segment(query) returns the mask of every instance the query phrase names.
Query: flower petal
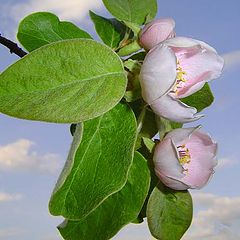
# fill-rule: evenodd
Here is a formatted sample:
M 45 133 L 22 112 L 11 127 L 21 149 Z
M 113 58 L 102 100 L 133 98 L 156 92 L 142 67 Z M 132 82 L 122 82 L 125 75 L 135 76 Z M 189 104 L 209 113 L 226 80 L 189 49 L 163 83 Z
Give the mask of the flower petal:
M 161 43 L 151 50 L 146 56 L 142 66 L 139 78 L 142 90 L 142 95 L 144 100 L 149 104 L 163 95 L 171 89 L 174 85 L 176 81 L 176 67 L 177 69 L 176 59 L 175 55 L 171 49 Z
M 185 184 L 192 186 L 190 187 L 199 189 L 206 185 L 209 180 L 214 172 L 214 168 L 217 164 L 216 156 L 217 148 L 217 144 L 213 141 L 209 135 L 201 132 L 202 131 L 197 130 L 192 133 L 190 137 L 186 143 L 186 147 L 188 148 L 190 152 L 191 160 L 189 164 L 186 164 L 186 168 L 188 169 L 188 173 L 186 175 L 182 180 Z
M 167 39 L 173 36 L 174 36 L 173 30 L 174 30 L 175 25 L 175 21 L 171 18 L 161 18 L 163 19 L 158 19 L 151 22 L 145 25 L 140 34 L 140 43 L 144 48 L 148 50 L 154 47 L 158 44 Z
M 157 175 L 166 176 L 174 178 L 182 178 L 186 175 L 183 174 L 183 168 L 179 162 L 175 147 L 171 139 L 165 139 L 159 143 L 156 147 L 154 153 L 153 159 L 155 166 L 155 170 Z
M 163 43 L 169 46 L 176 47 L 192 47 L 198 45 L 199 45 L 203 48 L 208 49 L 206 50 L 211 51 L 217 53 L 215 49 L 206 43 L 202 41 L 190 38 L 184 37 L 174 37 L 176 38 L 168 39 Z
M 191 189 L 199 189 L 203 187 L 207 184 L 214 173 L 214 171 L 212 170 L 205 169 L 200 166 L 198 165 L 200 164 L 195 164 L 188 168 L 188 172 L 187 174 L 182 180 L 185 184 L 190 186 Z
M 209 135 L 201 132 L 202 131 L 197 130 L 192 133 L 190 137 L 186 143 L 187 149 L 188 147 L 191 153 L 191 157 L 192 161 L 189 165 L 194 164 L 194 162 L 197 162 L 206 169 L 211 170 L 217 165 L 216 157 L 217 149 L 217 143 L 213 141 Z
M 204 115 L 196 115 L 197 111 L 195 108 L 191 107 L 168 95 L 165 95 L 155 101 L 151 104 L 150 105 L 153 111 L 158 115 L 175 122 L 179 122 L 183 123 L 195 121 L 202 117 Z
M 224 59 L 214 52 L 205 49 L 201 49 L 197 52 L 196 50 L 195 54 L 191 54 L 192 49 L 187 53 L 179 55 L 177 53 L 177 57 L 183 70 L 187 73 L 185 77 L 187 81 L 178 91 L 177 97 L 181 98 L 186 97 L 194 93 L 199 90 L 204 84 L 207 81 L 218 78 L 221 75 L 224 64 Z
M 175 129 L 169 132 L 165 137 L 165 138 L 169 138 L 178 146 L 184 144 L 189 141 L 190 136 L 198 129 L 202 127 L 200 126 L 196 126 L 198 127 L 185 128 L 181 128 Z
M 180 89 L 178 92 L 178 95 L 177 93 L 176 98 L 184 98 L 190 95 L 195 93 L 201 89 L 203 89 L 201 88 L 205 85 L 206 81 L 203 81 L 199 82 L 195 84 L 194 84 L 188 88 L 186 88 L 188 87 L 184 88 L 184 91 Z
M 167 186 L 175 190 L 186 190 L 190 188 L 192 187 L 187 185 L 180 180 L 173 178 L 165 176 L 158 175 L 162 182 Z

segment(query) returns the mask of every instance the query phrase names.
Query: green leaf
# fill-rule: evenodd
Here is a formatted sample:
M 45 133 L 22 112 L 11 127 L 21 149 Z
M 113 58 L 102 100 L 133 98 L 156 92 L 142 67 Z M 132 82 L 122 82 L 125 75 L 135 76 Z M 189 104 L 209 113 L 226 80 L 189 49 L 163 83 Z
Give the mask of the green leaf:
M 118 47 L 121 40 L 123 40 L 125 33 L 127 29 L 125 25 L 122 24 L 122 23 L 115 19 L 108 19 L 98 15 L 91 11 L 90 12 L 90 16 L 95 26 L 96 31 L 104 43 L 114 49 Z
M 121 59 L 108 47 L 92 40 L 82 39 L 76 39 L 62 41 L 47 45 L 34 51 L 18 61 L 0 74 L 0 111 L 5 114 L 16 117 L 26 119 L 62 123 L 76 123 L 97 117 L 108 111 L 116 105 L 124 95 L 127 83 Z
M 146 160 L 138 153 L 136 151 L 133 163 L 129 172 L 128 179 L 124 187 L 118 192 L 106 199 L 103 203 L 84 219 L 80 221 L 73 221 L 65 220 L 58 228 L 60 232 L 64 239 L 73 240 L 97 240 L 104 240 L 112 238 L 121 228 L 132 221 L 137 218 L 148 192 L 150 180 L 150 174 L 148 169 Z
M 208 107 L 213 103 L 214 99 L 214 97 L 212 93 L 208 83 L 206 83 L 203 88 L 194 94 L 188 97 L 181 99 L 181 101 L 190 106 L 195 107 L 198 111 L 199 112 Z
M 121 189 L 126 182 L 129 169 L 132 163 L 133 152 L 136 136 L 136 120 L 134 115 L 130 108 L 124 104 L 118 104 L 114 109 L 97 118 L 84 122 L 82 141 L 76 150 L 76 144 L 72 147 L 65 167 L 68 170 L 64 170 L 59 179 L 51 198 L 49 205 L 50 212 L 54 215 L 61 215 L 69 219 L 81 219 L 85 217 L 101 204 L 107 197 Z M 76 138 L 80 138 L 78 132 L 82 129 L 77 128 L 74 134 L 74 143 Z
M 188 191 L 175 191 L 166 187 L 162 185 L 155 188 L 152 193 L 149 200 L 147 208 L 147 217 L 149 228 L 152 234 L 156 239 L 163 240 L 180 240 L 183 235 L 189 227 L 191 223 L 192 219 L 192 200 L 191 196 Z
M 150 153 L 152 154 L 155 146 L 155 142 L 152 140 L 148 138 L 144 137 L 142 137 L 142 140 L 144 144 Z
M 19 41 L 28 51 L 32 51 L 38 48 L 47 44 L 61 40 L 67 39 L 82 38 L 91 38 L 91 36 L 86 32 L 77 27 L 73 23 L 64 21 L 60 21 L 58 17 L 52 13 L 44 12 L 39 12 L 28 15 L 20 22 L 18 30 L 17 37 Z
M 140 24 L 131 23 L 133 22 L 124 21 L 125 25 L 130 28 L 133 32 L 135 37 L 137 38 L 139 33 L 140 33 L 141 29 L 142 28 L 138 25 Z
M 155 17 L 157 12 L 157 1 L 155 0 L 103 0 L 103 2 L 108 11 L 119 20 L 137 24 L 140 25 L 144 24 L 148 18 L 149 21 Z

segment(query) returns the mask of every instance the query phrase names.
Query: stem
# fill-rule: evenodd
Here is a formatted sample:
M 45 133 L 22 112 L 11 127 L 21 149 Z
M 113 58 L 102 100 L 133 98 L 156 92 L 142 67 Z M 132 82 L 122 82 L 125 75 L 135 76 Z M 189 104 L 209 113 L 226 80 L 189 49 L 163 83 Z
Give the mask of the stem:
M 10 50 L 10 53 L 13 53 L 22 58 L 23 57 L 28 53 L 26 52 L 19 47 L 18 46 L 17 44 L 6 38 L 1 36 L 1 33 L 0 35 L 0 44 L 1 44 L 6 47 Z
M 128 26 L 133 32 L 135 37 L 139 37 L 138 36 L 141 30 L 141 27 L 139 25 L 126 21 L 123 22 L 127 25 L 125 26 Z
M 130 43 L 124 47 L 120 49 L 117 53 L 118 55 L 122 57 L 123 56 L 127 56 L 138 51 L 142 48 L 135 39 L 134 41 Z

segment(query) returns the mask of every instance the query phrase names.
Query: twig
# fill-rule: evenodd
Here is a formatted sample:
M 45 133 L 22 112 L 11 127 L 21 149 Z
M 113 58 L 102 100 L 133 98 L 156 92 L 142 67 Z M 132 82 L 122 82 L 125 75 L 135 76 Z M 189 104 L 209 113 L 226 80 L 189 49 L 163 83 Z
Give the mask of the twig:
M 6 47 L 10 50 L 10 53 L 14 53 L 20 57 L 22 58 L 23 57 L 28 53 L 26 52 L 19 47 L 18 46 L 17 44 L 8 39 L 1 36 L 1 33 L 0 35 L 0 44 L 4 45 Z

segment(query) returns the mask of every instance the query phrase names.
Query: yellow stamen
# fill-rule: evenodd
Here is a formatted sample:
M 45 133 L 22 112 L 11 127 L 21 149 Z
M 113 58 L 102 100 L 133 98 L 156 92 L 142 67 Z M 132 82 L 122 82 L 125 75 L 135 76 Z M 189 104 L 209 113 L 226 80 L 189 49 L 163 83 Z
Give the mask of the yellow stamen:
M 191 162 L 191 157 L 188 147 L 187 149 L 185 144 L 182 145 L 177 147 L 179 155 L 179 161 L 181 165 L 188 164 Z
M 178 72 L 177 73 L 177 80 L 182 82 L 186 82 L 187 81 L 184 77 L 185 74 L 186 76 L 186 72 L 184 71 L 180 71 Z
M 184 76 L 188 74 L 184 71 L 183 70 L 181 66 L 180 67 L 180 63 L 178 59 L 177 61 L 177 75 L 176 79 L 177 79 L 175 86 L 173 88 L 172 92 L 176 94 L 178 94 L 179 89 L 178 91 L 178 89 L 182 87 L 182 84 L 187 82 L 187 80 Z
M 182 164 L 189 164 L 191 162 L 190 157 L 190 155 L 185 155 L 187 156 L 181 157 L 179 158 L 179 162 Z

